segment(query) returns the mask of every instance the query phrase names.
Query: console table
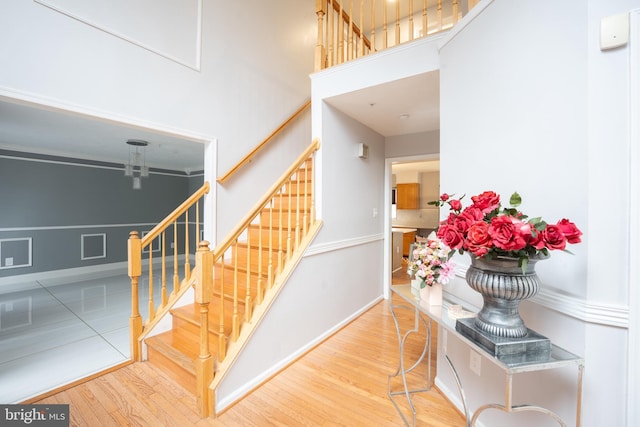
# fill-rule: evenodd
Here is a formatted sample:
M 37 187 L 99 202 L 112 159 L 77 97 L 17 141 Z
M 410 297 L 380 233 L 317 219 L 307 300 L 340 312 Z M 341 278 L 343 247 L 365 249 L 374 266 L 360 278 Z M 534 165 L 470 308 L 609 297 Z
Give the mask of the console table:
M 502 357 L 496 357 L 478 344 L 458 332 L 455 327 L 456 319 L 449 316 L 448 309 L 449 303 L 445 300 L 442 306 L 429 306 L 425 303 L 421 304 L 411 292 L 411 285 L 395 285 L 391 287 L 392 297 L 390 308 L 397 329 L 400 352 L 399 366 L 396 372 L 388 377 L 388 395 L 406 425 L 416 425 L 416 410 L 412 401 L 412 394 L 430 390 L 432 381 L 430 368 L 431 354 L 431 323 L 435 322 L 450 334 L 456 337 L 490 362 L 501 369 L 505 376 L 505 394 L 504 403 L 489 403 L 482 405 L 472 412 L 468 408 L 461 379 L 452 361 L 444 349 L 444 357 L 454 376 L 463 404 L 467 427 L 474 426 L 482 411 L 493 408 L 507 412 L 538 411 L 552 417 L 559 425 L 566 427 L 566 423 L 556 414 L 550 410 L 539 406 L 526 404 L 514 404 L 512 399 L 513 385 L 513 376 L 520 373 L 547 370 L 576 365 L 578 371 L 576 405 L 576 427 L 581 427 L 582 384 L 584 365 L 584 359 L 552 344 L 550 354 L 531 354 Z M 426 333 L 425 346 L 417 361 L 410 367 L 404 366 L 404 344 L 410 335 L 418 331 L 420 324 L 424 326 Z M 427 383 L 424 388 L 408 389 L 406 375 L 424 361 L 427 357 Z M 402 309 L 414 311 L 414 326 L 403 332 L 398 321 L 397 312 Z M 411 424 L 394 399 L 399 396 L 404 396 L 408 401 L 413 417 Z M 403 390 L 392 390 L 392 378 L 402 377 Z M 399 296 L 402 302 L 398 304 L 393 301 L 393 295 Z

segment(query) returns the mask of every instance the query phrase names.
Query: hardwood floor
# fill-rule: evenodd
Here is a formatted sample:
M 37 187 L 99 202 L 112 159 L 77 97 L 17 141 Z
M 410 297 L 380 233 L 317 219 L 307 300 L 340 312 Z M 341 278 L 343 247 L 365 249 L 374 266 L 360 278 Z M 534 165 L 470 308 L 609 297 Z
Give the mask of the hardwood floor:
M 175 382 L 159 373 L 145 362 L 130 365 L 33 403 L 70 403 L 71 426 L 78 426 L 371 426 L 398 426 L 404 424 L 387 395 L 387 377 L 397 369 L 399 351 L 395 327 L 387 302 L 383 301 L 304 356 L 216 418 L 200 419 L 196 411 L 195 398 Z M 465 425 L 464 417 L 433 387 L 430 391 L 414 395 L 414 403 L 418 411 L 417 425 L 435 427 L 456 427 Z M 418 339 L 408 341 L 406 353 L 416 357 L 422 350 Z M 410 415 L 406 402 L 401 396 L 396 398 L 406 416 Z M 413 320 L 406 316 L 400 318 L 401 324 L 411 325 Z M 421 364 L 419 375 L 426 376 L 426 364 Z M 393 382 L 397 388 L 401 382 Z

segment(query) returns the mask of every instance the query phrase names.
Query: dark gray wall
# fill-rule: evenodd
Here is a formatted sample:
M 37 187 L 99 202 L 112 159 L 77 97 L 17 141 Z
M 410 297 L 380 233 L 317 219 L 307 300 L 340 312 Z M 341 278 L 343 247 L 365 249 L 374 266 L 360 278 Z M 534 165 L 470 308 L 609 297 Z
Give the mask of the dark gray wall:
M 153 173 L 147 178 L 142 178 L 142 190 L 132 190 L 132 178 L 124 176 L 123 170 L 104 166 L 56 163 L 11 157 L 0 157 L 0 239 L 32 238 L 32 267 L 0 268 L 0 277 L 126 261 L 127 257 L 127 240 L 130 230 L 147 231 L 184 201 L 190 194 L 202 185 L 203 177 L 188 177 L 179 173 Z M 106 257 L 81 260 L 81 235 L 106 233 Z M 24 243 L 5 242 L 0 244 L 0 267 L 7 267 L 6 257 L 13 257 L 14 265 L 22 263 Z M 85 254 L 96 254 L 95 239 L 91 238 L 85 241 L 92 244 L 85 248 Z

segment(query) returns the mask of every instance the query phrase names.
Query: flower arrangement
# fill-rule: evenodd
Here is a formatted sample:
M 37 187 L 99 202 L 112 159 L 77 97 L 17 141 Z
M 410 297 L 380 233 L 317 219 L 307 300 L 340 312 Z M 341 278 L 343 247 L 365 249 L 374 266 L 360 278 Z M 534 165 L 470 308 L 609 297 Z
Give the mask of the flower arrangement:
M 463 209 L 461 200 L 465 197 L 455 198 L 451 195 L 442 194 L 439 200 L 428 204 L 440 206 L 448 205 L 451 211 L 448 217 L 440 223 L 437 233 L 438 238 L 452 249 L 451 255 L 456 251 L 460 253 L 469 252 L 479 258 L 485 257 L 494 258 L 500 256 L 519 258 L 519 265 L 525 272 L 530 258 L 535 256 L 548 257 L 550 250 L 566 250 L 566 245 L 580 243 L 582 233 L 575 224 L 567 219 L 562 219 L 555 224 L 547 224 L 541 217 L 531 218 L 516 209 L 521 203 L 521 196 L 516 192 L 511 195 L 509 208 L 502 208 L 499 195 L 492 191 L 486 191 L 471 198 L 472 204 Z
M 415 275 L 416 279 L 421 279 L 420 287 L 431 286 L 435 283 L 447 284 L 454 273 L 454 263 L 450 260 L 452 252 L 450 248 L 445 245 L 433 233 L 427 238 L 427 242 L 422 244 L 417 244 L 410 257 L 408 264 L 408 275 Z

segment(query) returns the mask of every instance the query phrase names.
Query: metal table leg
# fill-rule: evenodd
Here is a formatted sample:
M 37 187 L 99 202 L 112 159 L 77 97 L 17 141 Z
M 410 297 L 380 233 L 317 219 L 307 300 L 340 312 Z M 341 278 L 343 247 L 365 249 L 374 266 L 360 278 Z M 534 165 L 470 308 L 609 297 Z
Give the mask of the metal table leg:
M 410 396 L 414 393 L 429 391 L 431 387 L 431 371 L 430 362 L 427 371 L 427 384 L 425 388 L 409 389 L 406 376 L 421 364 L 427 354 L 429 363 L 431 359 L 431 322 L 427 323 L 416 307 L 412 307 L 405 305 L 391 305 L 390 308 L 395 325 L 398 337 L 399 349 L 399 364 L 395 373 L 388 376 L 388 396 L 406 425 L 416 425 L 416 411 Z M 421 323 L 426 331 L 426 337 L 425 344 L 419 357 L 415 363 L 406 369 L 405 366 L 404 348 L 407 340 L 412 334 L 419 332 Z M 408 330 L 403 334 L 396 313 L 397 309 L 413 310 L 414 314 L 414 324 L 412 328 Z M 393 397 L 403 394 L 407 400 L 412 413 L 412 423 L 410 424 Z M 403 386 L 403 390 L 392 390 L 391 380 L 401 375 Z

